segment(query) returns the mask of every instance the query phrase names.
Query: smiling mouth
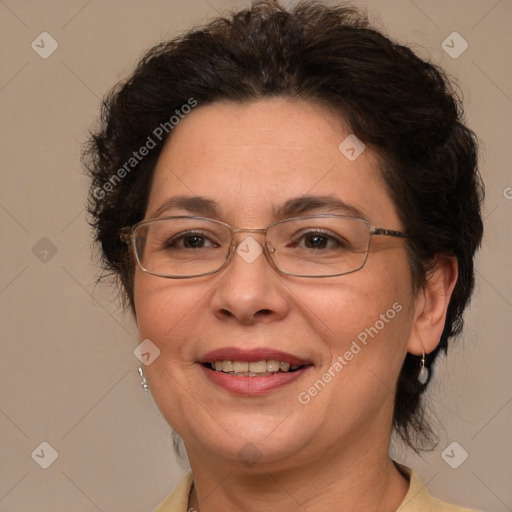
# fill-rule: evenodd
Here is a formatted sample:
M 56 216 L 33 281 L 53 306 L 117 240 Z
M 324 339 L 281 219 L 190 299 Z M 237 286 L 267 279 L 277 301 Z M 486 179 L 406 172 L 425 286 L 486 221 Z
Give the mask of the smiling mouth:
M 261 377 L 272 376 L 281 373 L 290 373 L 295 372 L 304 368 L 309 365 L 304 364 L 300 365 L 292 365 L 288 362 L 269 359 L 251 362 L 243 361 L 223 360 L 219 360 L 203 363 L 205 367 L 216 372 L 228 374 L 232 376 L 251 377 Z

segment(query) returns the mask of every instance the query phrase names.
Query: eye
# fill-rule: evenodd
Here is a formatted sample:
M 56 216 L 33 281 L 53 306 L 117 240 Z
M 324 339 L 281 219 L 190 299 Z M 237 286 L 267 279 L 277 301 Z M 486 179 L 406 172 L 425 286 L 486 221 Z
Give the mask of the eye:
M 180 233 L 173 236 L 166 240 L 165 245 L 165 249 L 198 249 L 212 247 L 219 247 L 219 245 L 200 232 L 188 232 L 186 233 Z
M 291 246 L 315 250 L 336 250 L 349 249 L 350 247 L 349 243 L 341 237 L 321 231 L 315 230 L 300 235 L 292 242 Z

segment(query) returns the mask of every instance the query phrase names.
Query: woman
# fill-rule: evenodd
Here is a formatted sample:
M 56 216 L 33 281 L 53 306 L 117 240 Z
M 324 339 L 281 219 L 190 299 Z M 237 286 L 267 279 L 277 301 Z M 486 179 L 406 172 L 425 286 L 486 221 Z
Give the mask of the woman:
M 462 511 L 429 496 L 415 473 L 391 460 L 388 453 L 393 428 L 413 450 L 427 446 L 433 436 L 424 419 L 420 398 L 429 383 L 431 364 L 462 326 L 462 316 L 473 287 L 473 257 L 482 237 L 481 192 L 475 137 L 462 121 L 462 109 L 442 72 L 376 31 L 356 9 L 307 2 L 288 10 L 269 0 L 151 49 L 130 79 L 113 91 L 104 104 L 103 125 L 92 139 L 85 156 L 93 179 L 89 206 L 107 270 L 116 274 L 139 327 L 141 373 L 165 419 L 184 442 L 192 471 L 157 511 L 307 510 Z

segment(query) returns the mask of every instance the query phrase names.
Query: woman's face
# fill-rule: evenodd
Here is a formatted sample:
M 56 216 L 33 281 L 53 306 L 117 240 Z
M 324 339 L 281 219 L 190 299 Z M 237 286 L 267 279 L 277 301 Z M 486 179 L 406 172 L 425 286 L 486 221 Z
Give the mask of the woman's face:
M 184 439 L 192 463 L 200 458 L 250 467 L 255 461 L 284 467 L 301 462 L 338 456 L 350 446 L 359 447 L 367 441 L 389 443 L 395 387 L 413 325 L 414 298 L 404 240 L 376 235 L 365 266 L 357 272 L 336 277 L 302 278 L 277 273 L 262 253 L 253 261 L 236 252 L 228 266 L 216 274 L 188 279 L 164 279 L 136 270 L 134 295 L 140 341 L 150 339 L 161 353 L 145 370 L 152 394 L 166 420 Z M 345 125 L 328 110 L 300 101 L 271 99 L 241 104 L 224 102 L 196 108 L 175 128 L 157 163 L 145 218 L 179 215 L 209 216 L 239 228 L 263 228 L 280 219 L 273 214 L 286 203 L 289 217 L 319 214 L 352 215 L 355 208 L 374 226 L 397 230 L 404 229 L 378 171 L 376 155 L 368 148 L 359 155 L 340 144 L 350 133 Z M 238 361 L 242 372 L 248 361 L 274 360 L 306 365 L 294 372 L 255 377 L 216 372 L 203 363 L 218 360 Z M 250 236 L 263 244 L 262 234 L 238 233 L 235 241 L 249 252 L 256 249 L 243 243 Z M 197 201 L 177 202 L 162 210 L 163 204 L 180 195 Z M 326 197 L 340 201 L 322 205 Z M 304 196 L 320 198 L 317 202 L 304 200 Z

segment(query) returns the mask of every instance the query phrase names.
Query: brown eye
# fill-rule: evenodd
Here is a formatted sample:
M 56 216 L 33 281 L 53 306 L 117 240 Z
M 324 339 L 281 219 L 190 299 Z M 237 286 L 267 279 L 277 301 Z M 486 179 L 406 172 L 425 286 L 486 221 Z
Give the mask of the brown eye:
M 304 243 L 307 248 L 316 249 L 324 249 L 328 245 L 329 241 L 327 236 L 316 234 L 312 234 L 304 237 Z
M 165 246 L 166 249 L 198 249 L 212 247 L 218 247 L 218 244 L 217 244 L 207 237 L 200 233 L 182 233 L 174 236 L 166 241 Z
M 204 237 L 197 235 L 190 235 L 192 236 L 184 237 L 183 239 L 183 243 L 184 247 L 189 248 L 194 248 L 203 247 L 203 245 L 205 241 Z
M 320 231 L 310 231 L 298 236 L 295 241 L 291 244 L 293 247 L 310 249 L 311 250 L 340 250 L 349 249 L 350 245 L 344 238 Z

